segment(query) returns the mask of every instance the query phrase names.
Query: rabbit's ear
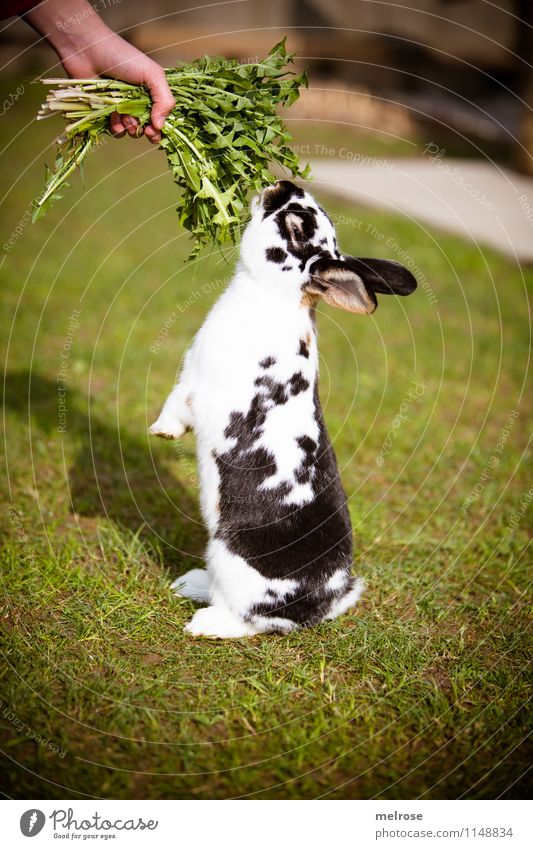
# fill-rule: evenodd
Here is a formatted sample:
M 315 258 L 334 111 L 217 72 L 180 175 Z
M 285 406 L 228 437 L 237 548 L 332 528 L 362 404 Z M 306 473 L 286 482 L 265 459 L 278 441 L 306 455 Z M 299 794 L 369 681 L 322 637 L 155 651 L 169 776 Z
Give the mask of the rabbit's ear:
M 399 263 L 391 260 L 364 258 L 346 256 L 342 258 L 350 269 L 361 277 L 367 287 L 375 293 L 382 294 L 393 294 L 403 296 L 411 294 L 417 287 L 416 279 L 410 271 Z
M 310 269 L 310 280 L 305 286 L 305 290 L 313 294 L 319 295 L 329 304 L 353 313 L 364 314 L 372 314 L 377 307 L 377 300 L 372 290 L 367 288 L 361 277 L 348 266 L 344 261 L 326 258 L 322 258 L 313 263 Z

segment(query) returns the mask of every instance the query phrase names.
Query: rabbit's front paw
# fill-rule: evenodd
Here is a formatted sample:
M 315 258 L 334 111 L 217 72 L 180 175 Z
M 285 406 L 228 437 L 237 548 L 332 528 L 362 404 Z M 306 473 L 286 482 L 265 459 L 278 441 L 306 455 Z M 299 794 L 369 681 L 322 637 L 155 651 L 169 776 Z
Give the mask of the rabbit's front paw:
M 180 420 L 172 416 L 160 416 L 156 422 L 149 427 L 149 434 L 166 439 L 176 439 L 182 436 L 185 432 L 186 428 Z
M 252 625 L 241 620 L 224 607 L 210 606 L 198 610 L 184 629 L 186 633 L 196 637 L 221 638 L 238 638 L 246 636 L 252 636 L 258 632 Z

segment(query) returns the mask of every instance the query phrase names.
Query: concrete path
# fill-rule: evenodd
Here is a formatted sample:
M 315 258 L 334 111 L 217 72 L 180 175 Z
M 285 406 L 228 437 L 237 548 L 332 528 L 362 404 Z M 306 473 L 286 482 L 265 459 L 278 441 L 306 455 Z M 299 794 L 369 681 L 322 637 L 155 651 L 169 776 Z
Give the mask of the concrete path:
M 533 263 L 533 179 L 482 161 L 443 159 L 436 150 L 421 158 L 384 160 L 362 157 L 359 162 L 323 158 L 311 160 L 314 185 L 360 204 L 406 215 L 415 221 L 454 233 L 494 248 L 521 262 Z

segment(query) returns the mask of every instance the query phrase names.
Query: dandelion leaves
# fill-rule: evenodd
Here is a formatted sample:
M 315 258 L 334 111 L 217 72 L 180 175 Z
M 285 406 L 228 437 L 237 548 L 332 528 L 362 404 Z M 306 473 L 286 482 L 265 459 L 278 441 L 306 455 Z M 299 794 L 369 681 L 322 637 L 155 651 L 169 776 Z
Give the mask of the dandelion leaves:
M 277 166 L 295 177 L 306 177 L 308 169 L 301 169 L 297 156 L 289 146 L 291 137 L 276 109 L 289 106 L 298 98 L 300 86 L 307 86 L 306 74 L 297 75 L 286 68 L 293 58 L 286 53 L 285 39 L 273 47 L 266 59 L 256 64 L 241 64 L 236 60 L 208 56 L 165 72 L 176 103 L 163 128 L 160 146 L 165 152 L 173 178 L 180 191 L 177 208 L 180 223 L 194 235 L 193 257 L 208 243 L 220 245 L 229 240 L 235 242 L 246 217 L 248 192 L 260 190 L 275 179 L 269 166 Z M 54 114 L 61 114 L 67 125 L 60 139 L 54 171 L 46 171 L 45 190 L 34 203 L 33 220 L 37 220 L 59 198 L 70 174 L 82 165 L 87 154 L 97 146 L 101 136 L 109 134 L 109 117 L 113 111 L 137 116 L 142 124 L 148 123 L 151 105 L 149 94 L 144 88 L 113 79 L 83 80 L 60 79 L 43 81 L 54 85 L 38 115 L 39 120 Z

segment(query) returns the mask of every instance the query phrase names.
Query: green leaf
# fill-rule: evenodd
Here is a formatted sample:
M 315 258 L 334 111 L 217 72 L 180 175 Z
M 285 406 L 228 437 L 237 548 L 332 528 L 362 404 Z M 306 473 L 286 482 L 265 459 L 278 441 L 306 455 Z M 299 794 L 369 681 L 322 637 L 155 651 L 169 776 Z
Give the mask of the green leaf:
M 296 75 L 286 69 L 292 58 L 286 51 L 286 39 L 281 40 L 261 63 L 240 64 L 237 60 L 206 56 L 165 72 L 176 103 L 163 128 L 160 148 L 165 153 L 172 176 L 181 194 L 176 207 L 180 224 L 190 231 L 195 241 L 193 256 L 209 243 L 221 245 L 227 239 L 235 241 L 248 215 L 248 192 L 260 190 L 275 179 L 268 166 L 273 162 L 297 178 L 307 176 L 308 168 L 301 170 L 297 157 L 288 145 L 291 136 L 277 113 L 278 106 L 288 106 L 297 99 L 301 87 L 307 85 L 306 73 Z M 43 116 L 51 112 L 50 101 L 56 115 L 62 115 L 66 123 L 63 142 L 58 145 L 54 169 L 45 173 L 45 190 L 34 203 L 32 220 L 38 220 L 61 195 L 71 173 L 81 167 L 86 156 L 97 146 L 100 136 L 109 134 L 109 116 L 113 112 L 136 115 L 142 126 L 149 121 L 151 104 L 146 88 L 111 79 L 87 80 L 76 84 L 76 96 L 71 95 L 72 81 L 67 79 L 49 93 L 49 101 L 40 109 Z

